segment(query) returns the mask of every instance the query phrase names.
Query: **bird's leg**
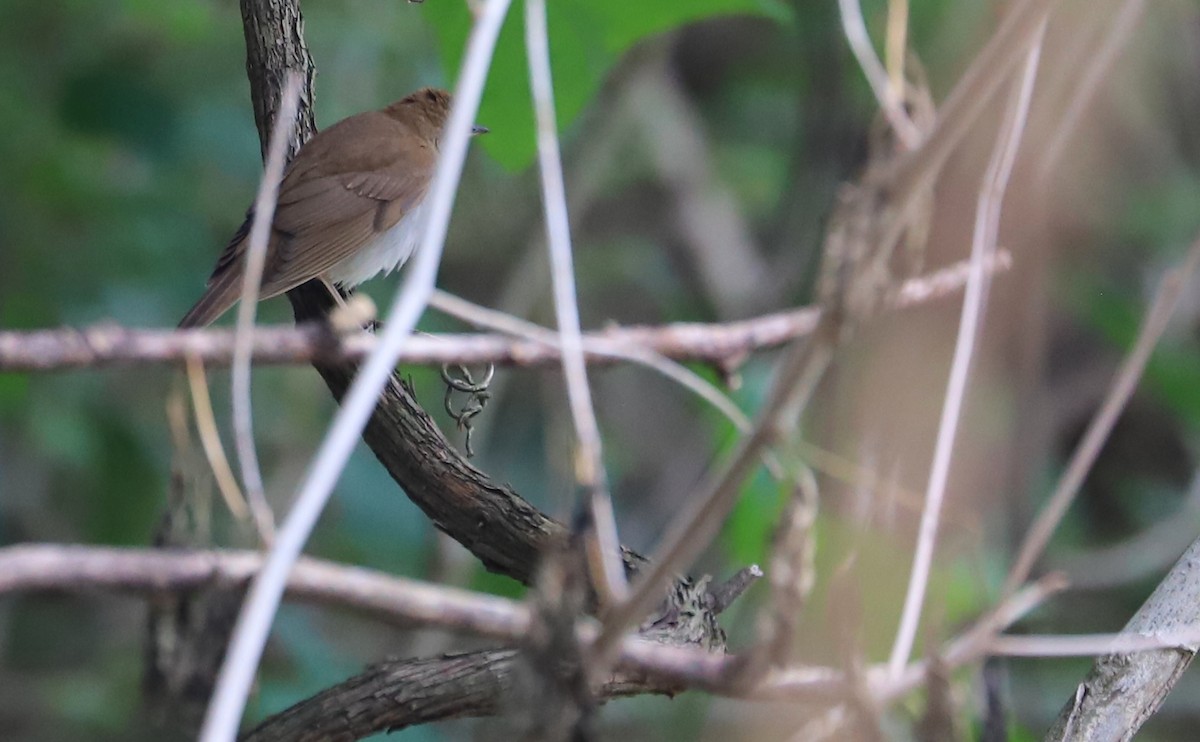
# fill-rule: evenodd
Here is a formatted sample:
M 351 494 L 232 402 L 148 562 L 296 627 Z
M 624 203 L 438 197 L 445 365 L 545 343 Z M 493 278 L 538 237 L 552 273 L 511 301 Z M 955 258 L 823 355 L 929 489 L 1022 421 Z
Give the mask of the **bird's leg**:
M 347 303 L 342 293 L 330 279 L 327 275 L 323 274 L 316 278 L 321 282 L 332 297 L 339 308 L 345 308 Z
M 374 331 L 377 325 L 376 319 L 377 311 L 375 306 L 369 296 L 359 293 L 343 295 L 336 285 L 332 283 L 326 275 L 317 277 L 330 293 L 334 299 L 337 305 L 329 314 L 329 321 L 332 327 L 339 332 L 346 333 L 365 330 L 370 332 Z

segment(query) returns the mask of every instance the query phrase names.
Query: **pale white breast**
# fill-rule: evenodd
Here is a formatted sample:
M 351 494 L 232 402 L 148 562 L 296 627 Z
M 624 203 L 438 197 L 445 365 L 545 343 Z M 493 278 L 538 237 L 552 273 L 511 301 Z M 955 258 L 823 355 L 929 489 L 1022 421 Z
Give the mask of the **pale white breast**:
M 329 277 L 332 282 L 346 288 L 351 288 L 381 273 L 386 274 L 400 267 L 412 254 L 416 247 L 424 223 L 425 201 L 423 201 L 411 210 L 395 225 L 366 244 L 355 254 L 334 265 L 329 271 Z

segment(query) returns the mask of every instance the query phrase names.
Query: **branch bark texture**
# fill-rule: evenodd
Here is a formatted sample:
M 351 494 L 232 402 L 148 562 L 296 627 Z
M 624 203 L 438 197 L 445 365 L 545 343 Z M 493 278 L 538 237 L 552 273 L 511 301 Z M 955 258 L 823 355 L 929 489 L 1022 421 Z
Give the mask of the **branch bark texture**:
M 246 66 L 256 126 L 259 136 L 262 155 L 265 162 L 270 138 L 271 127 L 277 112 L 288 70 L 302 74 L 302 80 L 297 120 L 287 149 L 288 161 L 317 131 L 313 110 L 313 88 L 315 66 L 304 39 L 304 23 L 298 2 L 294 0 L 240 0 L 247 55 Z
M 1194 658 L 1198 647 L 1190 646 L 1123 654 L 1114 654 L 1099 658 L 1073 698 L 1067 702 L 1045 737 L 1048 742 L 1072 740 L 1093 742 L 1129 740 L 1158 709 Z M 1123 633 L 1148 636 L 1184 631 L 1200 625 L 1200 540 L 1196 540 L 1187 550 L 1123 629 Z
M 394 374 L 381 396 L 376 409 L 364 431 L 363 439 L 393 478 L 438 527 L 468 549 L 491 570 L 529 584 L 542 551 L 568 535 L 564 525 L 542 513 L 506 485 L 498 483 L 474 467 L 448 443 L 438 427 L 416 401 L 398 375 Z M 331 308 L 332 299 L 320 284 L 307 284 L 289 293 L 298 321 L 320 318 Z M 358 367 L 353 363 L 319 364 L 315 366 L 336 398 L 342 399 Z M 622 550 L 627 571 L 636 572 L 645 560 L 631 551 Z
M 46 371 L 83 368 L 177 363 L 184 358 L 193 356 L 207 365 L 229 366 L 233 351 L 233 331 L 221 329 L 185 330 L 132 329 L 114 325 L 99 325 L 83 329 L 63 328 L 29 331 L 0 331 L 0 371 Z M 729 323 L 675 323 L 666 325 L 615 327 L 584 333 L 584 352 L 589 364 L 612 363 L 617 361 L 605 349 L 642 348 L 677 361 L 713 363 L 731 369 L 751 353 L 775 348 L 810 334 L 821 316 L 819 307 L 804 307 Z M 425 365 L 490 363 L 524 367 L 556 365 L 562 361 L 559 349 L 545 343 L 493 334 L 466 333 L 431 337 L 415 336 L 408 341 L 400 362 Z M 259 326 L 254 330 L 252 357 L 259 364 L 356 362 L 362 360 L 375 346 L 375 336 L 364 334 L 337 335 L 324 323 L 310 322 L 294 327 Z M 921 305 L 958 292 L 966 280 L 966 263 L 960 263 L 904 282 L 888 305 L 895 310 Z M 1003 253 L 989 265 L 989 270 L 1007 270 L 1012 260 Z

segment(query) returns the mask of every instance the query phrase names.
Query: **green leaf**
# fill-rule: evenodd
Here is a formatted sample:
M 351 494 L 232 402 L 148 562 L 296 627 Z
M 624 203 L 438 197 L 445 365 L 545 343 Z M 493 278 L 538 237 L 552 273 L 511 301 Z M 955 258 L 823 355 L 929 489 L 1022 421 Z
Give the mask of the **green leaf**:
M 558 126 L 562 129 L 570 125 L 593 97 L 607 73 L 627 49 L 640 40 L 707 17 L 736 14 L 752 14 L 787 20 L 789 7 L 777 0 L 554 0 L 547 9 Z M 492 130 L 483 140 L 484 147 L 505 167 L 515 170 L 528 166 L 535 153 L 534 123 L 524 45 L 523 4 L 514 3 L 502 28 L 477 121 Z M 434 27 L 448 79 L 456 77 L 470 27 L 471 19 L 465 3 L 442 1 L 423 4 L 425 19 Z

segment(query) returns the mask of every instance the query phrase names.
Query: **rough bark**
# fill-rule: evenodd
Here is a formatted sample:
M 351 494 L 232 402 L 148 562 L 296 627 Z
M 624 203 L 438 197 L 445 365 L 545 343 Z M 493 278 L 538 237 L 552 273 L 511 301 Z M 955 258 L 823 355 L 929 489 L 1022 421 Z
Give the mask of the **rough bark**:
M 444 655 L 436 658 L 389 660 L 372 666 L 363 673 L 317 694 L 268 719 L 244 736 L 241 742 L 348 742 L 379 732 L 448 719 L 497 715 L 506 709 L 525 708 L 513 718 L 527 724 L 538 703 L 564 705 L 562 697 L 554 704 L 544 682 L 538 682 L 538 651 L 529 652 L 539 630 L 535 630 L 525 637 L 526 650 L 496 649 Z M 713 595 L 736 594 L 743 579 L 737 578 L 710 593 L 706 580 L 696 584 L 685 581 L 677 583 L 662 617 L 642 630 L 646 648 L 659 644 L 700 648 L 712 653 L 701 657 L 727 659 L 724 655 L 725 637 L 715 619 Z M 624 663 L 588 700 L 599 703 L 615 697 L 643 694 L 675 694 L 696 683 L 695 673 L 688 679 L 659 670 L 646 672 Z M 578 673 L 580 664 L 569 662 L 562 642 L 550 642 L 558 645 L 557 652 L 540 654 L 541 663 L 558 661 L 559 667 L 541 667 L 540 672 L 569 677 Z M 575 634 L 573 619 L 560 626 Z M 529 738 L 555 738 L 533 735 Z
M 407 495 L 441 529 L 477 556 L 488 569 L 529 584 L 542 551 L 568 535 L 565 527 L 538 510 L 505 485 L 496 482 L 474 467 L 448 443 L 440 430 L 407 389 L 398 374 L 392 375 L 364 432 L 364 441 Z M 298 321 L 321 318 L 332 307 L 332 299 L 322 284 L 311 282 L 289 293 Z M 331 365 L 317 363 L 316 368 L 339 402 L 358 371 L 355 363 Z M 645 559 L 625 549 L 623 555 L 628 572 L 636 572 Z
M 1048 742 L 1063 740 L 1086 740 L 1090 742 L 1129 740 L 1158 709 L 1195 656 L 1197 647 L 1192 646 L 1103 656 L 1097 660 L 1088 676 L 1078 687 L 1076 694 L 1066 703 L 1044 739 Z M 1122 633 L 1147 636 L 1176 633 L 1200 626 L 1200 539 L 1191 545 L 1124 628 Z
M 383 731 L 394 731 L 420 724 L 451 719 L 493 716 L 500 713 L 519 667 L 518 650 L 494 649 L 415 660 L 389 660 L 374 665 L 363 673 L 304 701 L 271 718 L 242 737 L 242 742 L 349 742 Z M 620 674 L 605 684 L 598 694 L 600 700 L 647 693 L 672 695 L 682 688 L 669 680 L 655 680 L 641 675 Z
M 298 0 L 241 0 L 240 4 L 247 52 L 246 66 L 256 126 L 259 134 L 262 155 L 265 162 L 269 144 L 271 125 L 278 110 L 287 73 L 293 71 L 303 74 L 297 120 L 287 152 L 289 160 L 317 131 L 313 111 L 313 88 L 315 66 L 304 39 L 304 23 Z

